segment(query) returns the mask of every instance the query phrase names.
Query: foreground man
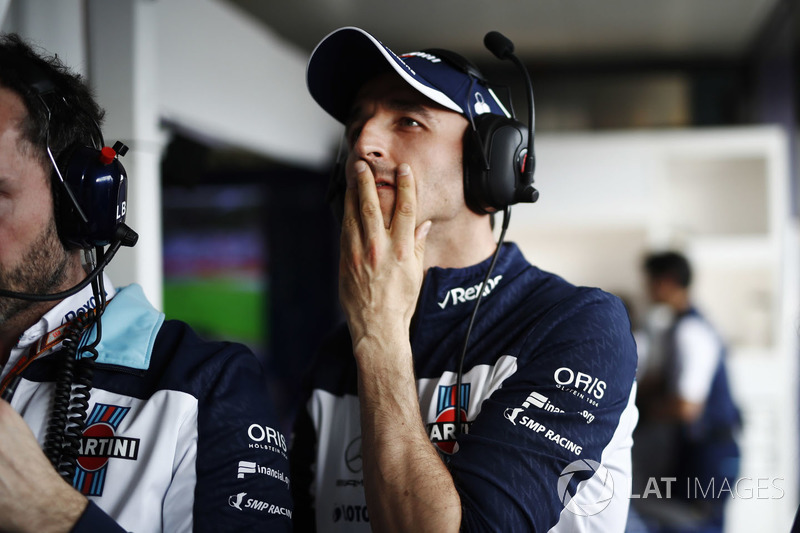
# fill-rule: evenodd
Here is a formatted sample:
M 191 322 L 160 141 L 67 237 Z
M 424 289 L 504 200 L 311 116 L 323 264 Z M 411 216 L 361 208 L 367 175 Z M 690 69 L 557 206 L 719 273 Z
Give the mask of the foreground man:
M 54 58 L 41 57 L 14 35 L 0 38 L 0 395 L 0 531 L 29 532 L 154 532 L 291 530 L 291 501 L 289 489 L 287 447 L 271 409 L 264 375 L 256 356 L 243 345 L 203 341 L 183 322 L 169 321 L 148 303 L 138 284 L 116 289 L 101 271 L 120 245 L 135 245 L 137 235 L 125 225 L 127 177 L 117 156 L 125 153 L 125 145 L 104 146 L 99 126 L 103 115 L 84 82 Z
M 329 531 L 448 531 L 467 530 L 516 531 L 623 531 L 628 511 L 631 434 L 637 418 L 632 395 L 637 356 L 625 309 L 617 298 L 596 289 L 578 288 L 529 264 L 514 244 L 496 245 L 485 199 L 470 183 L 481 170 L 474 168 L 475 150 L 503 139 L 480 140 L 487 118 L 506 117 L 505 109 L 475 67 L 451 52 L 430 49 L 398 56 L 361 29 L 345 27 L 327 36 L 315 49 L 308 66 L 308 85 L 319 105 L 345 125 L 348 154 L 344 167 L 346 187 L 341 244 L 340 297 L 347 321 L 323 347 L 310 378 L 306 410 L 298 418 L 292 455 L 298 528 Z M 508 150 L 525 167 L 525 157 L 515 144 Z M 482 302 L 470 334 L 470 319 L 479 296 Z M 468 348 L 460 365 L 465 339 Z

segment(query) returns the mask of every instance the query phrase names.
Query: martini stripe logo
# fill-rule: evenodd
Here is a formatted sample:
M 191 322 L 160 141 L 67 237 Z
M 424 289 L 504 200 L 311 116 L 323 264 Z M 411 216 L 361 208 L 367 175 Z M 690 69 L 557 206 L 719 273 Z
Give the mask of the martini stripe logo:
M 456 386 L 440 386 L 438 392 L 437 412 L 441 413 L 448 409 L 454 407 L 457 399 Z M 466 383 L 461 385 L 461 406 L 465 411 L 469 404 L 470 384 Z
M 446 386 L 440 385 L 438 389 L 437 406 L 437 417 L 435 422 L 427 425 L 429 437 L 434 444 L 443 452 L 449 454 L 454 453 L 456 444 L 456 393 L 457 389 L 455 385 Z M 467 411 L 471 388 L 469 383 L 461 383 L 461 406 L 462 433 L 468 433 Z
M 116 430 L 129 411 L 130 407 L 124 407 L 97 403 L 87 418 L 86 426 L 81 439 L 75 476 L 72 483 L 73 487 L 86 496 L 102 496 L 107 470 L 109 459 L 118 459 L 137 460 L 139 451 L 140 439 L 117 436 Z

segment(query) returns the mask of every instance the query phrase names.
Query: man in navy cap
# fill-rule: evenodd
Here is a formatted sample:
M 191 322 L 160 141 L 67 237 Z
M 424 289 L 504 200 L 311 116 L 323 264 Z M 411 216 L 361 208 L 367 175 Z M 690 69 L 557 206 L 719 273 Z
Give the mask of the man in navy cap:
M 307 72 L 309 91 L 322 108 L 344 124 L 348 155 L 332 187 L 344 193 L 340 269 L 340 298 L 347 320 L 324 345 L 309 378 L 305 408 L 298 417 L 292 454 L 296 528 L 331 531 L 412 530 L 575 531 L 589 526 L 596 531 L 623 531 L 628 510 L 631 434 L 637 419 L 633 399 L 636 353 L 626 312 L 619 299 L 599 290 L 577 287 L 528 263 L 514 244 L 495 241 L 489 213 L 503 211 L 505 227 L 510 203 L 533 200 L 527 133 L 518 128 L 478 70 L 458 55 L 435 48 L 398 56 L 372 36 L 359 28 L 343 28 L 327 35 L 312 53 Z M 507 156 L 511 179 L 495 195 L 494 167 Z

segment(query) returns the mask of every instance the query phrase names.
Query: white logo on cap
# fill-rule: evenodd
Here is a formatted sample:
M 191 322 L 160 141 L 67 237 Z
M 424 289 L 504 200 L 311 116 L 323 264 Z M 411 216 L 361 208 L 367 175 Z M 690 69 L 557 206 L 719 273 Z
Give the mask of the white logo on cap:
M 401 55 L 400 58 L 411 57 L 419 57 L 427 60 L 433 63 L 439 63 L 442 61 L 437 56 L 423 52 L 412 52 Z
M 486 113 L 490 113 L 491 111 L 490 106 L 485 102 L 481 93 L 477 92 L 474 95 L 476 101 L 474 107 L 475 114 L 480 115 Z

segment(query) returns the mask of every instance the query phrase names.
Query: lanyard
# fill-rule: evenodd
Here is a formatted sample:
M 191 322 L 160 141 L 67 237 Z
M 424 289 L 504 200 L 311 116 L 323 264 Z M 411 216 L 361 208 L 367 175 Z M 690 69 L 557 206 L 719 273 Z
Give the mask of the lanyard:
M 14 394 L 16 387 L 20 380 L 22 372 L 35 360 L 42 354 L 47 351 L 60 344 L 64 333 L 70 323 L 68 322 L 49 332 L 35 343 L 31 347 L 25 355 L 19 359 L 14 366 L 0 383 L 0 397 L 4 400 L 10 402 Z

